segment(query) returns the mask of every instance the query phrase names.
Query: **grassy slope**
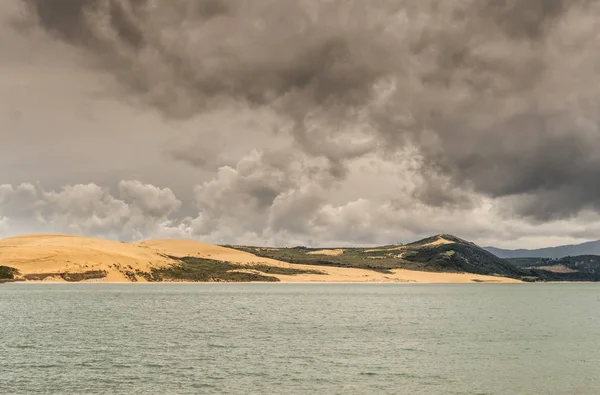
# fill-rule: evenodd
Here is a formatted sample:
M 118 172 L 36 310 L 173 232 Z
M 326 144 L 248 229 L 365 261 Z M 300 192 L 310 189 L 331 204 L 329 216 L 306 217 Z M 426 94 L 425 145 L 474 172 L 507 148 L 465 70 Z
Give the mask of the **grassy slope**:
M 19 273 L 20 272 L 16 269 L 11 267 L 5 266 L 0 266 L 0 283 L 5 282 L 13 281 L 15 278 Z
M 167 267 L 152 268 L 151 273 L 137 272 L 135 274 L 144 278 L 148 281 L 154 282 L 159 281 L 180 281 L 203 282 L 253 282 L 251 281 L 276 282 L 280 280 L 276 277 L 267 274 L 281 274 L 285 275 L 308 274 L 321 274 L 323 273 L 311 270 L 303 270 L 292 268 L 278 267 L 266 265 L 243 265 L 196 257 L 184 257 L 182 258 L 170 257 L 180 262 L 178 264 Z
M 384 272 L 388 272 L 394 269 L 404 269 L 435 272 L 473 273 L 487 275 L 497 275 L 515 278 L 522 278 L 531 275 L 528 271 L 516 267 L 506 260 L 501 259 L 471 243 L 450 235 L 439 235 L 401 246 L 385 246 L 373 248 L 345 248 L 343 254 L 335 256 L 309 254 L 323 249 L 315 249 L 303 247 L 285 248 L 267 248 L 244 246 L 227 246 L 263 257 L 275 259 L 296 264 L 301 264 L 369 269 Z M 444 243 L 436 244 L 441 239 Z

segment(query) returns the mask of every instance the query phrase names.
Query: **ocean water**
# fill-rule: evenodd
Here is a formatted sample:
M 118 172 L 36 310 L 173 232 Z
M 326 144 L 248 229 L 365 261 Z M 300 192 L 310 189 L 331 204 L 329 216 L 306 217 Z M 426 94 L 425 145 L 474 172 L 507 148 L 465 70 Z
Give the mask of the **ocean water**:
M 343 394 L 580 394 L 600 395 L 600 284 L 471 284 L 467 285 L 313 284 L 0 284 L 0 394 Z

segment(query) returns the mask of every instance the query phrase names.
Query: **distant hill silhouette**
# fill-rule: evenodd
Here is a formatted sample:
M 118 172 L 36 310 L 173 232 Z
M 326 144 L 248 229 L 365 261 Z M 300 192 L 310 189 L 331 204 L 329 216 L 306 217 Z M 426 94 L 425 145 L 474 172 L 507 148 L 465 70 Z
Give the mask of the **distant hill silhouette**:
M 593 255 L 600 255 L 600 240 L 587 242 L 584 243 L 544 248 L 538 249 L 518 249 L 514 250 L 497 248 L 489 246 L 490 247 L 482 247 L 500 258 L 525 258 L 529 257 L 548 258 L 560 258 L 568 256 Z

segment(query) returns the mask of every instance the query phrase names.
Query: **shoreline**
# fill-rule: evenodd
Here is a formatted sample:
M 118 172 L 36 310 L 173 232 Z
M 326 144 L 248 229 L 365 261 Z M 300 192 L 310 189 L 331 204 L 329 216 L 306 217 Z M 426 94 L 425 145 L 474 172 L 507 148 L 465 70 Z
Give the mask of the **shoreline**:
M 599 282 L 587 281 L 567 281 L 537 282 L 472 282 L 468 283 L 462 282 L 432 282 L 400 281 L 396 282 L 384 281 L 367 281 L 363 282 L 339 281 L 285 281 L 275 282 L 265 281 L 233 282 L 220 281 L 208 282 L 175 281 L 141 282 L 89 281 L 72 282 L 62 281 L 21 281 L 17 280 L 0 283 L 0 285 L 5 284 L 12 284 L 35 285 L 43 284 L 50 285 L 75 285 L 79 284 L 106 285 L 116 285 L 120 284 L 135 285 L 179 284 L 185 285 L 198 284 L 204 285 L 207 284 L 221 284 L 225 285 L 236 284 L 242 284 L 246 285 L 251 284 L 269 284 L 274 285 L 291 284 L 306 285 L 315 284 L 332 285 L 336 284 L 343 285 L 363 284 L 374 285 L 380 285 L 384 284 L 389 285 L 481 285 L 533 285 L 540 284 L 544 285 L 549 284 L 600 284 Z
M 36 284 L 93 283 L 112 284 L 158 282 L 187 284 L 198 283 L 237 283 L 362 284 L 484 284 L 531 282 L 530 278 L 513 272 L 506 273 L 492 266 L 486 266 L 480 269 L 493 274 L 479 274 L 462 271 L 448 272 L 435 266 L 425 270 L 399 268 L 397 262 L 387 262 L 393 266 L 365 265 L 366 258 L 374 258 L 366 250 L 357 255 L 349 257 L 350 263 L 336 262 L 325 265 L 313 264 L 312 260 L 291 263 L 287 261 L 252 254 L 257 249 L 241 250 L 188 240 L 172 239 L 162 239 L 133 243 L 120 243 L 109 240 L 59 235 L 26 235 L 0 240 L 0 260 L 5 268 L 2 276 L 15 279 L 6 281 Z M 433 248 L 440 245 L 460 246 L 464 242 L 457 238 L 450 240 L 441 236 L 432 241 L 427 239 L 415 248 Z M 330 250 L 314 250 L 322 255 L 332 255 Z M 302 258 L 308 254 L 302 250 L 292 252 Z M 349 252 L 339 249 L 333 251 L 339 256 Z M 436 250 L 435 253 L 444 257 L 452 256 Z M 569 281 L 538 281 L 560 283 Z

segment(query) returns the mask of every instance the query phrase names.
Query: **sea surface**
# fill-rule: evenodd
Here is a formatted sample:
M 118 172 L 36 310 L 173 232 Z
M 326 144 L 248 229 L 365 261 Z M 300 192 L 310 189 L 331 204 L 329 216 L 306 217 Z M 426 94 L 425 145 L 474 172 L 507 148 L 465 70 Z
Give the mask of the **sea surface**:
M 600 284 L 479 284 L 457 285 L 355 284 L 0 284 L 0 394 L 25 394 L 327 394 L 557 394 L 600 395 Z

